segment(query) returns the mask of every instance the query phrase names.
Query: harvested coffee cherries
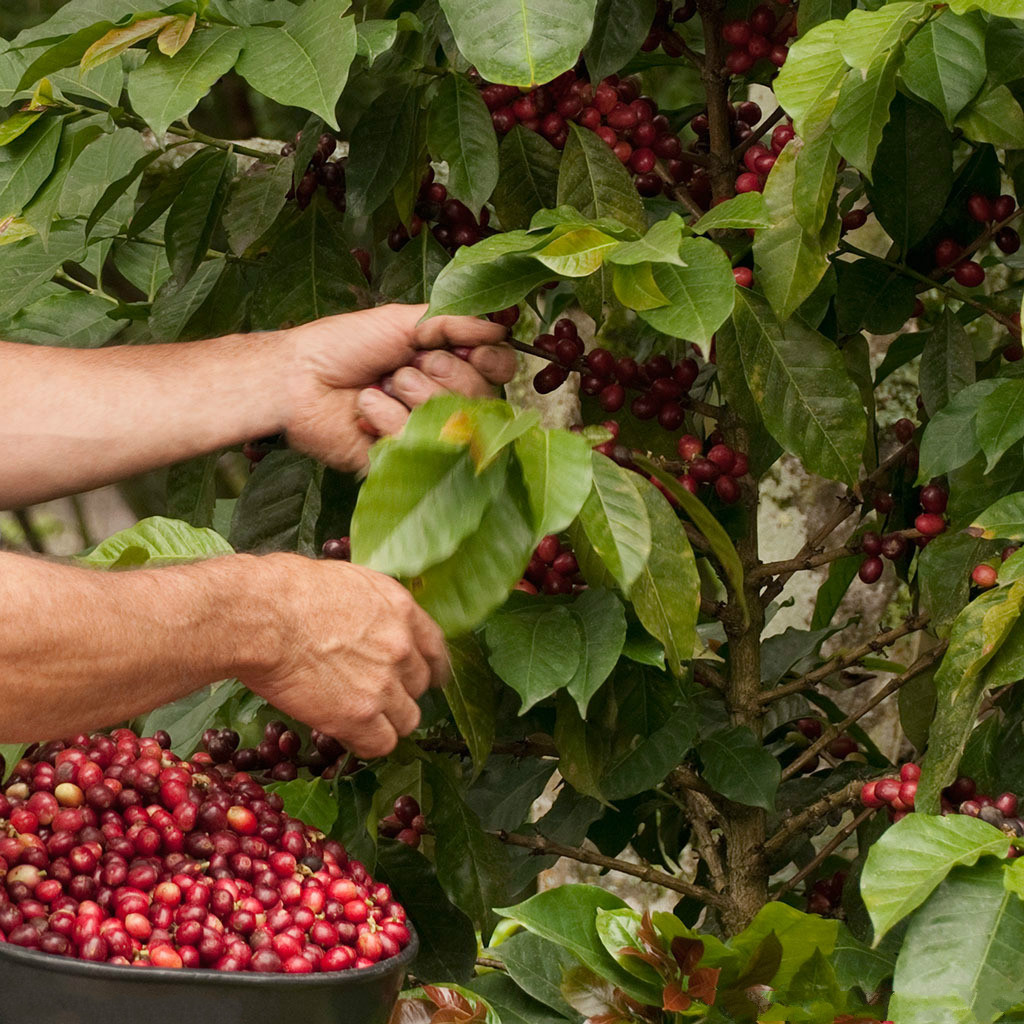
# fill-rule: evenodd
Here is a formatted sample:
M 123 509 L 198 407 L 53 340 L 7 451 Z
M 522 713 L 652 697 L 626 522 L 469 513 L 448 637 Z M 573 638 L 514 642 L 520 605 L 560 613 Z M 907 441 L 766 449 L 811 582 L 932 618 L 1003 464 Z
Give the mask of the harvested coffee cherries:
M 200 753 L 187 762 L 170 753 L 168 736 L 141 738 L 125 728 L 109 735 L 81 735 L 36 747 L 15 765 L 0 797 L 0 941 L 45 953 L 111 965 L 298 974 L 358 970 L 398 955 L 411 939 L 405 912 L 386 885 L 374 882 L 362 864 L 349 858 L 343 846 L 288 815 L 279 796 L 267 792 L 247 773 Z

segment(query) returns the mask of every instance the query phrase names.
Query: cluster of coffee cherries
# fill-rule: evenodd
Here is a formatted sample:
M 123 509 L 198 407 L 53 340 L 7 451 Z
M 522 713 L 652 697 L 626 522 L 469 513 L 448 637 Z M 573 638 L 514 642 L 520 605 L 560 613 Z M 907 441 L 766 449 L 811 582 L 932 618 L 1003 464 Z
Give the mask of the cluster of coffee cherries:
M 882 575 L 884 568 L 883 558 L 896 561 L 903 557 L 908 549 L 909 543 L 906 532 L 893 532 L 882 535 L 875 531 L 866 531 L 860 539 L 860 550 L 866 555 L 858 571 L 859 580 L 867 584 L 874 584 Z M 920 548 L 925 547 L 930 540 L 947 530 L 947 522 L 944 515 L 948 502 L 948 491 L 936 484 L 929 484 L 920 490 L 918 498 L 922 510 L 914 519 L 914 528 L 920 536 L 914 537 L 913 542 Z M 892 510 L 892 495 L 881 494 L 874 499 L 876 508 Z
M 799 33 L 795 17 L 778 18 L 774 10 L 767 4 L 760 4 L 753 10 L 748 18 L 729 21 L 722 26 L 722 38 L 731 48 L 725 59 L 725 67 L 731 74 L 740 75 L 747 73 L 760 61 L 766 59 L 777 68 L 782 67 L 788 56 L 788 41 Z
M 586 588 L 586 583 L 580 572 L 576 557 L 569 546 L 564 545 L 557 535 L 549 535 L 544 537 L 533 554 L 521 580 L 516 584 L 515 589 L 531 594 L 563 595 L 575 593 Z
M 551 82 L 524 93 L 514 86 L 483 84 L 481 91 L 498 135 L 504 135 L 517 124 L 542 135 L 557 148 L 563 148 L 568 138 L 568 122 L 573 121 L 598 135 L 633 174 L 638 193 L 647 197 L 659 195 L 665 186 L 656 169 L 659 158 L 664 160 L 668 176 L 675 182 L 683 182 L 694 173 L 693 164 L 685 159 L 681 140 L 671 129 L 668 118 L 658 112 L 657 104 L 651 97 L 641 96 L 636 80 L 611 75 L 594 86 L 577 68 L 563 73 Z
M 860 749 L 856 740 L 848 734 L 844 733 L 832 739 L 825 747 L 824 751 L 827 755 L 838 761 L 844 760 L 851 755 L 857 753 Z M 823 722 L 819 718 L 808 717 L 800 719 L 795 723 L 797 731 L 811 744 L 822 736 L 824 728 Z M 810 774 L 817 770 L 820 763 L 819 758 L 816 754 L 803 765 L 802 770 L 803 774 Z
M 375 883 L 361 863 L 349 859 L 344 847 L 286 814 L 279 796 L 267 792 L 251 776 L 200 753 L 187 762 L 176 757 L 156 738 L 141 738 L 125 728 L 109 735 L 78 736 L 39 747 L 17 764 L 0 797 L 0 941 L 45 953 L 124 966 L 300 974 L 361 969 L 397 955 L 411 940 L 405 912 L 386 885 Z
M 971 583 L 979 589 L 989 589 L 998 583 L 998 568 L 990 562 L 983 562 L 974 567 L 971 574 Z M 1004 562 L 1020 549 L 1018 545 L 1011 545 L 1002 549 L 999 561 Z
M 331 134 L 322 134 L 319 139 L 317 147 L 301 178 L 296 182 L 294 177 L 287 198 L 296 202 L 300 209 L 304 210 L 309 206 L 318 189 L 323 186 L 326 195 L 339 212 L 345 213 L 346 203 L 345 160 L 331 160 L 337 148 L 337 141 Z M 280 155 L 287 156 L 294 154 L 301 139 L 301 131 L 293 142 L 284 144 Z
M 309 749 L 305 751 L 302 736 L 278 719 L 265 724 L 263 739 L 254 747 L 240 747 L 240 736 L 234 729 L 207 729 L 202 735 L 202 746 L 215 765 L 229 765 L 236 770 L 262 776 L 265 782 L 285 782 L 297 778 L 300 769 L 307 769 L 311 774 L 330 778 L 337 774 L 348 774 L 358 768 L 358 762 L 333 738 L 316 730 L 312 730 Z
M 661 48 L 669 57 L 678 58 L 685 52 L 685 42 L 676 32 L 674 26 L 690 20 L 696 12 L 696 0 L 685 0 L 682 6 L 674 8 L 670 0 L 658 0 L 654 17 L 648 34 L 641 46 L 641 51 L 649 53 Z
M 449 196 L 446 186 L 434 180 L 434 172 L 431 167 L 422 181 L 417 202 L 408 228 L 401 223 L 389 232 L 388 245 L 394 251 L 398 251 L 413 237 L 417 237 L 426 226 L 441 246 L 452 255 L 464 245 L 471 246 L 482 238 L 495 233 L 489 225 L 490 212 L 487 207 L 482 208 L 478 217 L 459 200 Z
M 968 776 L 960 776 L 942 792 L 941 811 L 942 815 L 961 814 L 979 818 L 1001 829 L 1013 837 L 1024 837 L 1024 823 L 1018 815 L 1019 800 L 1016 794 L 1007 792 L 995 797 L 979 794 L 975 780 Z M 891 820 L 898 821 L 913 810 L 921 769 L 916 763 L 910 762 L 901 765 L 899 775 L 865 783 L 860 792 L 860 800 L 865 807 L 878 808 L 886 806 Z
M 824 917 L 833 917 L 841 915 L 843 890 L 848 876 L 845 871 L 839 870 L 829 877 L 817 880 L 808 890 L 806 896 L 806 909 L 808 913 L 815 914 Z
M 755 192 L 762 192 L 767 177 L 775 163 L 778 155 L 795 135 L 792 125 L 787 123 L 777 125 L 773 130 L 770 141 L 770 148 L 758 143 L 751 146 L 743 153 L 743 160 L 746 170 L 739 174 L 735 183 L 736 193 Z
M 980 286 L 985 280 L 986 272 L 979 262 L 969 258 L 962 258 L 963 248 L 954 238 L 946 237 L 937 242 L 934 252 L 935 267 L 945 270 L 951 268 L 954 280 L 963 287 L 972 288 Z M 978 223 L 987 225 L 992 222 L 1001 222 L 1013 216 L 1017 208 L 1016 200 L 1008 194 L 992 198 L 976 193 L 968 199 L 967 208 L 969 215 Z M 1002 253 L 1011 254 L 1020 248 L 1020 237 L 1017 231 L 1007 225 L 996 231 L 993 240 Z
M 406 794 L 398 797 L 394 802 L 392 814 L 380 819 L 378 829 L 380 837 L 394 839 L 416 849 L 420 844 L 422 836 L 430 831 L 417 800 L 412 795 Z
M 749 469 L 747 455 L 726 444 L 720 432 L 714 431 L 703 441 L 694 435 L 686 433 L 677 440 L 677 452 L 688 468 L 677 480 L 692 494 L 697 494 L 701 485 L 711 486 L 720 500 L 727 504 L 735 503 L 740 497 L 739 479 L 746 475 Z

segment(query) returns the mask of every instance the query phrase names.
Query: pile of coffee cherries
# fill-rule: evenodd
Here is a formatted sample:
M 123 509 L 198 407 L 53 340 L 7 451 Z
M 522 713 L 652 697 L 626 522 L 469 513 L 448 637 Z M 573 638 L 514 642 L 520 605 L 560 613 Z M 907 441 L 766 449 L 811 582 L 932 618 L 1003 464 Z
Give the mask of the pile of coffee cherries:
M 430 167 L 421 184 L 418 199 L 408 229 L 403 223 L 396 226 L 388 235 L 388 245 L 394 251 L 401 250 L 411 237 L 417 237 L 425 226 L 430 230 L 440 245 L 452 255 L 463 246 L 471 246 L 481 239 L 496 232 L 489 226 L 490 210 L 486 207 L 482 208 L 478 217 L 459 200 L 449 196 L 446 186 L 434 180 L 434 171 Z
M 412 795 L 406 794 L 398 797 L 394 802 L 392 814 L 380 819 L 378 826 L 379 835 L 385 838 L 394 839 L 416 849 L 420 844 L 422 836 L 430 831 L 418 802 Z
M 942 815 L 961 814 L 979 818 L 1001 829 L 1011 837 L 1024 837 L 1024 821 L 1018 816 L 1019 800 L 1017 795 L 1007 792 L 995 797 L 978 794 L 976 781 L 968 776 L 960 776 L 942 792 L 941 811 Z M 862 806 L 873 808 L 887 807 L 890 819 L 895 822 L 900 820 L 913 810 L 921 768 L 915 763 L 909 762 L 901 765 L 899 775 L 865 783 L 860 792 Z
M 126 728 L 109 735 L 81 735 L 40 746 L 16 764 L 0 795 L 0 941 L 50 954 L 115 965 L 299 974 L 360 969 L 398 955 L 411 939 L 404 909 L 394 900 L 388 886 L 374 882 L 362 864 L 349 858 L 343 846 L 285 813 L 281 797 L 267 792 L 249 775 L 200 752 L 187 762 L 169 752 L 167 736 L 141 738 Z
M 563 544 L 557 535 L 548 535 L 540 542 L 525 571 L 524 576 L 516 585 L 515 589 L 532 594 L 563 595 L 575 593 L 586 588 L 586 583 L 579 571 L 577 560 L 571 549 Z
M 317 147 L 297 184 L 294 178 L 287 198 L 296 202 L 300 209 L 304 210 L 309 206 L 318 189 L 323 186 L 326 195 L 339 212 L 344 213 L 346 208 L 345 160 L 331 160 L 337 148 L 337 140 L 331 134 L 322 134 L 319 139 Z M 301 140 L 301 131 L 294 141 L 282 146 L 281 155 L 286 156 L 294 154 Z
M 908 548 L 908 539 L 905 533 L 894 532 L 881 535 L 875 531 L 866 531 L 860 539 L 860 548 L 866 556 L 859 567 L 858 576 L 863 583 L 872 584 L 878 581 L 884 570 L 883 557 L 895 561 L 903 557 Z M 936 484 L 929 484 L 920 490 L 918 498 L 922 511 L 915 517 L 914 528 L 921 536 L 912 538 L 919 548 L 924 548 L 931 539 L 945 531 L 947 524 L 944 514 L 948 503 L 948 491 Z

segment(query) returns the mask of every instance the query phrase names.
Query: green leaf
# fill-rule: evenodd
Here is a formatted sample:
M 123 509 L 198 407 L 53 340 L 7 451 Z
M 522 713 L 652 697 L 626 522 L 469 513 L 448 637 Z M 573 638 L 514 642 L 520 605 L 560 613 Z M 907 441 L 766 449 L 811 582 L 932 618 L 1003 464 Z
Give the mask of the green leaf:
M 670 670 L 677 676 L 682 675 L 682 663 L 690 661 L 697 637 L 696 630 L 700 599 L 700 580 L 693 552 L 683 527 L 662 494 L 650 483 L 637 481 L 651 525 L 651 552 L 639 576 L 627 593 L 638 618 L 648 632 L 662 643 Z
M 357 37 L 354 17 L 342 17 L 350 5 L 349 0 L 319 0 L 313 4 L 304 4 L 294 9 L 283 26 L 276 28 L 257 27 L 246 30 L 237 69 L 253 88 L 281 104 L 298 107 L 315 113 L 334 128 L 338 129 L 335 108 L 347 81 L 349 69 L 356 52 Z
M 466 982 L 473 978 L 477 944 L 472 923 L 448 898 L 439 883 L 434 867 L 422 853 L 398 842 L 382 842 L 378 849 L 377 867 L 374 874 L 391 887 L 396 899 L 401 902 L 416 929 L 420 944 L 417 965 L 423 976 L 439 982 Z
M 78 63 L 89 47 L 115 27 L 112 21 L 98 21 L 61 38 L 45 48 L 41 54 L 33 59 L 21 75 L 16 87 L 15 92 L 20 92 L 31 88 L 42 79 L 50 77 L 53 73 Z M 81 77 L 80 71 L 75 77 Z
M 703 766 L 702 776 L 715 790 L 730 799 L 748 806 L 760 807 L 770 811 L 774 809 L 776 792 L 781 778 L 781 770 L 777 761 L 760 743 L 749 729 L 743 726 L 736 726 L 713 734 L 699 744 L 698 750 Z
M 470 445 L 457 446 L 440 442 L 411 444 L 389 439 L 373 446 L 369 478 L 361 489 L 352 526 L 353 558 L 357 563 L 393 576 L 412 576 L 452 556 L 466 538 L 479 529 L 482 519 L 503 487 L 507 466 L 507 456 L 478 474 Z
M 566 606 L 531 603 L 526 606 L 496 613 L 487 621 L 485 632 L 486 642 L 490 651 L 489 662 L 494 670 L 521 698 L 520 715 L 524 714 L 539 701 L 551 695 L 574 679 L 581 662 L 581 638 L 572 636 L 576 629 L 573 617 Z
M 233 28 L 218 26 L 198 29 L 183 49 L 173 59 L 155 51 L 150 53 L 143 65 L 128 76 L 128 95 L 135 112 L 145 120 L 156 136 L 162 137 L 171 123 L 189 114 L 217 81 L 234 66 L 242 47 L 243 33 Z
M 669 301 L 655 282 L 653 274 L 653 264 L 644 263 L 637 265 L 618 265 L 614 267 L 613 288 L 615 295 L 624 306 L 637 311 L 653 309 L 669 305 Z
M 770 432 L 786 450 L 798 456 L 809 470 L 854 486 L 857 482 L 866 431 L 866 418 L 857 388 L 846 372 L 840 352 L 825 338 L 795 320 L 780 325 L 762 298 L 745 289 L 737 289 L 736 307 L 731 321 L 719 334 L 718 344 L 736 347 L 749 389 Z
M 1007 380 L 1000 383 L 988 396 L 983 398 L 977 409 L 975 428 L 977 439 L 988 460 L 987 471 L 991 471 L 1009 448 L 1024 437 L 1024 380 Z
M 171 207 L 165 225 L 165 237 L 168 261 L 176 279 L 183 285 L 206 258 L 214 235 L 224 211 L 230 186 L 236 170 L 236 159 L 230 151 L 211 150 L 209 159 L 200 164 L 189 177 Z
M 507 852 L 497 839 L 484 833 L 478 817 L 466 804 L 451 763 L 446 760 L 429 762 L 424 768 L 433 794 L 431 814 L 432 826 L 435 832 L 435 853 L 438 878 L 448 897 L 482 930 L 491 915 L 491 908 L 502 902 L 508 869 Z
M 669 336 L 685 338 L 700 343 L 709 343 L 712 336 L 732 311 L 737 290 L 728 258 L 721 246 L 704 238 L 685 238 L 679 244 L 679 254 L 686 266 L 680 267 L 667 263 L 655 263 L 652 268 L 653 278 L 659 290 L 668 300 L 668 305 L 640 311 L 640 317 L 656 329 Z
M 884 943 L 879 949 L 874 949 L 857 939 L 845 924 L 840 924 L 839 935 L 831 959 L 840 986 L 847 990 L 857 987 L 868 993 L 876 992 L 883 982 L 892 975 L 896 958 L 896 950 L 892 942 Z
M 595 885 L 567 884 L 548 890 L 516 906 L 496 909 L 499 915 L 517 921 L 534 934 L 550 941 L 567 950 L 593 971 L 612 982 L 634 998 L 647 1003 L 652 996 L 651 986 L 645 985 L 624 969 L 607 953 L 597 931 L 596 921 L 598 910 L 623 910 L 628 908 L 620 898 Z
M 593 481 L 592 456 L 586 440 L 579 435 L 559 430 L 542 430 L 534 426 L 515 441 L 515 453 L 523 472 L 523 478 L 529 497 L 535 527 L 540 535 L 557 533 L 567 528 L 576 516 L 590 492 Z
M 332 785 L 329 781 L 322 778 L 296 779 L 281 783 L 271 783 L 267 788 L 278 795 L 284 803 L 284 812 L 326 834 L 330 833 L 338 816 L 339 811 Z
M 584 277 L 596 272 L 601 266 L 607 253 L 621 244 L 610 236 L 589 226 L 554 236 L 543 248 L 534 253 L 534 258 L 557 274 L 564 277 Z
M 591 492 L 579 512 L 579 523 L 593 553 L 627 593 L 639 577 L 651 553 L 651 526 L 645 503 L 630 473 L 603 455 L 593 453 L 593 484 Z M 599 578 L 596 565 L 592 568 L 584 560 L 581 564 L 588 579 Z
M 889 334 L 898 331 L 912 314 L 916 297 L 914 283 L 896 269 L 872 258 L 862 258 L 853 262 L 837 261 L 838 287 L 836 299 L 836 315 L 840 334 L 851 335 L 863 329 L 876 334 Z
M 810 236 L 819 235 L 826 223 L 832 206 L 840 155 L 833 143 L 832 133 L 822 132 L 818 136 L 808 139 L 797 155 L 793 195 L 794 208 L 797 220 Z
M 946 405 L 935 412 L 925 427 L 921 443 L 918 481 L 925 482 L 935 476 L 942 475 L 967 463 L 980 449 L 975 427 L 977 412 L 983 400 L 1002 384 L 1001 380 L 987 379 L 966 386 Z
M 695 233 L 702 234 L 718 229 L 728 229 L 743 230 L 769 227 L 770 222 L 763 196 L 760 192 L 747 192 L 733 197 L 715 206 L 697 220 L 692 229 Z
M 561 153 L 538 133 L 530 131 L 518 124 L 502 140 L 499 150 L 499 174 L 492 198 L 492 203 L 503 228 L 507 230 L 527 227 L 532 217 L 540 210 L 554 207 L 557 203 L 558 182 Z
M 571 697 L 576 701 L 581 717 L 585 718 L 590 700 L 613 671 L 622 652 L 626 637 L 626 617 L 622 604 L 612 591 L 591 587 L 578 596 L 568 609 L 580 636 L 581 641 L 577 666 L 573 676 L 565 685 Z
M 359 22 L 356 26 L 357 36 L 357 53 L 367 58 L 368 64 L 372 66 L 377 59 L 392 48 L 397 37 L 399 27 L 397 19 L 370 19 Z
M 54 230 L 46 249 L 38 238 L 30 238 L 17 243 L 0 247 L 0 274 L 4 282 L 4 288 L 0 296 L 0 317 L 7 317 L 22 309 L 34 300 L 40 287 L 49 281 L 64 262 L 80 260 L 84 256 L 85 246 L 80 228 Z
M 931 10 L 930 5 L 923 2 L 894 2 L 875 10 L 854 9 L 844 20 L 841 27 L 836 32 L 836 39 L 845 61 L 853 68 L 867 71 L 880 57 L 898 48 L 914 26 L 927 18 Z
M 581 796 L 607 803 L 600 786 L 600 780 L 604 774 L 609 752 L 607 730 L 595 728 L 580 716 L 577 706 L 567 692 L 559 691 L 557 698 L 557 711 L 552 735 L 559 754 L 559 772 L 565 781 Z
M 890 116 L 875 157 L 875 164 L 880 170 L 867 192 L 874 212 L 883 228 L 904 252 L 923 237 L 943 212 L 953 181 L 953 148 L 952 137 L 939 114 L 931 107 L 897 94 L 890 109 Z M 929 168 L 929 188 L 920 188 L 920 172 L 923 165 Z
M 948 127 L 952 127 L 955 118 L 977 93 L 985 80 L 985 23 L 977 14 L 966 17 L 937 17 L 926 24 L 909 42 L 900 74 L 904 83 L 914 94 L 928 102 L 942 113 Z
M 505 232 L 484 240 L 471 247 L 460 247 L 454 259 L 439 273 L 431 294 L 427 317 L 439 315 L 479 314 L 502 309 L 519 302 L 534 289 L 551 278 L 552 272 L 530 256 L 512 250 L 513 245 L 531 249 L 543 242 L 543 238 L 534 238 L 528 242 L 518 241 Z
M 803 34 L 807 33 L 813 28 L 825 22 L 844 18 L 849 12 L 851 8 L 851 0 L 805 0 L 800 24 Z
M 96 568 L 119 568 L 125 566 L 175 564 L 233 552 L 233 548 L 219 534 L 209 529 L 198 529 L 184 522 L 163 517 L 148 517 L 132 527 L 115 534 L 98 545 L 87 555 L 79 559 L 83 564 Z
M 575 64 L 593 29 L 595 8 L 594 0 L 496 0 L 483 6 L 474 0 L 441 0 L 441 7 L 450 25 L 460 52 L 489 81 L 525 87 L 546 83 Z
M 152 735 L 161 729 L 170 733 L 172 750 L 179 756 L 189 756 L 200 747 L 202 734 L 226 707 L 241 694 L 247 692 L 237 680 L 228 680 L 212 684 L 171 703 L 151 711 L 135 724 L 141 735 Z
M 380 277 L 379 286 L 381 293 L 391 301 L 416 304 L 428 302 L 437 277 L 450 260 L 448 253 L 441 247 L 430 231 L 421 231 L 419 235 L 409 241 L 386 265 Z
M 931 617 L 929 625 L 940 636 L 947 636 L 953 622 L 969 600 L 971 570 L 984 558 L 991 545 L 964 533 L 947 532 L 933 540 L 919 556 L 917 572 L 922 607 L 928 610 Z
M 563 152 L 558 181 L 557 198 L 558 206 L 570 206 L 587 220 L 610 217 L 641 233 L 647 228 L 643 204 L 629 174 L 608 146 L 593 132 L 571 124 L 569 137 Z
M 230 248 L 233 253 L 242 254 L 268 231 L 284 208 L 294 169 L 294 158 L 289 156 L 270 166 L 257 163 L 235 183 L 231 191 L 224 217 Z
M 60 118 L 48 117 L 31 126 L 15 140 L 0 150 L 0 218 L 18 214 L 24 209 L 46 180 L 54 168 L 64 122 Z
M 925 409 L 932 416 L 944 407 L 961 391 L 975 382 L 975 366 L 973 346 L 958 318 L 946 306 L 942 316 L 926 340 L 920 366 L 920 386 Z
M 849 71 L 844 79 L 837 105 L 832 117 L 833 133 L 832 140 L 839 153 L 870 180 L 872 167 L 882 136 L 883 130 L 889 119 L 889 110 L 896 93 L 896 79 L 899 63 L 891 53 L 881 53 L 864 74 L 857 67 Z
M 520 988 L 535 999 L 569 1019 L 575 1019 L 575 1013 L 563 998 L 561 986 L 564 973 L 580 962 L 562 946 L 527 931 L 519 931 L 500 946 L 501 958 L 507 967 L 509 975 Z
M 456 726 L 466 742 L 477 776 L 482 771 L 493 746 L 496 731 L 497 697 L 494 676 L 479 642 L 472 633 L 449 642 L 448 647 L 451 675 L 444 692 Z
M 830 624 L 856 575 L 864 558 L 859 555 L 838 559 L 830 564 L 827 578 L 818 591 L 810 626 L 812 630 L 822 629 Z
M 680 243 L 684 235 L 690 233 L 682 218 L 678 214 L 672 213 L 665 219 L 654 223 L 644 237 L 636 241 L 628 241 L 622 242 L 608 252 L 605 258 L 607 262 L 619 265 L 632 265 L 648 263 L 669 263 L 681 267 L 686 266 L 679 253 Z
M 90 236 L 97 225 L 103 221 L 107 214 L 131 190 L 131 186 L 137 182 L 152 163 L 165 154 L 163 150 L 156 150 L 140 156 L 128 172 L 111 182 L 89 214 L 86 226 L 86 236 Z M 187 162 L 189 173 L 205 164 L 208 157 L 208 150 L 199 152 L 200 159 L 194 162 Z M 179 183 L 186 181 L 186 176 L 183 172 L 179 177 L 175 176 Z
M 448 192 L 474 210 L 478 210 L 491 195 L 499 176 L 499 159 L 498 144 L 490 116 L 477 88 L 465 76 L 454 74 L 445 77 L 431 102 L 427 122 L 427 143 L 433 157 L 447 162 L 449 167 Z
M 1024 493 L 1014 493 L 1001 498 L 978 516 L 972 524 L 972 532 L 989 540 L 997 539 L 1006 540 L 1024 540 Z
M 0 125 L 0 147 L 8 145 L 22 135 L 47 112 L 48 107 L 30 107 L 27 109 L 23 109 L 12 115 Z
M 803 33 L 791 46 L 785 65 L 780 69 L 774 84 L 775 97 L 792 119 L 798 136 L 810 137 L 816 134 L 815 130 L 826 125 L 834 109 L 847 68 L 837 41 L 837 36 L 843 32 L 843 26 L 834 21 L 827 21 Z
M 583 51 L 589 73 L 593 81 L 598 81 L 619 70 L 634 57 L 647 36 L 655 16 L 655 0 L 598 0 L 594 20 L 594 31 Z
M 185 521 L 196 527 L 205 528 L 213 526 L 213 517 L 216 501 L 216 469 L 221 452 L 216 452 L 169 467 L 167 475 L 167 510 L 169 517 Z
M 112 304 L 100 297 L 80 292 L 63 291 L 57 294 L 47 296 L 29 304 L 18 311 L 3 327 L 3 336 L 6 341 L 70 348 L 98 348 L 110 341 L 124 328 L 126 322 L 108 316 Z
M 1024 148 L 1024 112 L 1014 95 L 1006 85 L 1000 85 L 981 95 L 962 111 L 955 121 L 955 126 L 963 131 L 967 137 L 977 142 L 987 142 L 1001 148 L 1012 149 Z
M 922 905 L 953 868 L 959 865 L 973 866 L 984 855 L 1006 856 L 1009 844 L 1005 834 L 983 821 L 963 815 L 937 816 L 915 813 L 890 826 L 870 848 L 861 878 L 861 893 L 873 925 L 876 945 L 894 925 Z
M 342 228 L 341 217 L 326 203 L 315 201 L 275 238 L 260 268 L 253 308 L 253 319 L 263 329 L 275 329 L 286 321 L 301 322 L 349 311 L 364 305 L 367 282 L 351 253 Z
M 160 289 L 152 305 L 149 325 L 152 335 L 166 342 L 178 340 L 188 323 L 210 295 L 225 270 L 226 260 L 218 259 L 202 263 L 194 275 L 184 286 L 180 286 L 174 281 L 168 280 Z
M 1024 901 L 1003 886 L 1004 868 L 993 862 L 954 870 L 911 920 L 896 966 L 893 992 L 888 1013 L 903 1024 L 933 1024 L 937 1021 L 994 1021 L 1024 996 Z
M 794 139 L 780 154 L 767 179 L 763 195 L 771 222 L 771 227 L 758 231 L 754 243 L 755 275 L 776 312 L 781 318 L 787 318 L 811 295 L 828 268 L 828 256 L 838 237 L 838 220 L 833 216 L 833 223 L 821 237 L 809 234 L 800 223 L 793 208 L 797 160 L 802 144 Z
M 515 982 L 500 971 L 494 971 L 474 978 L 472 984 L 473 992 L 482 996 L 498 1015 L 502 1024 L 566 1024 L 565 1017 L 555 1014 L 543 1005 L 524 993 Z

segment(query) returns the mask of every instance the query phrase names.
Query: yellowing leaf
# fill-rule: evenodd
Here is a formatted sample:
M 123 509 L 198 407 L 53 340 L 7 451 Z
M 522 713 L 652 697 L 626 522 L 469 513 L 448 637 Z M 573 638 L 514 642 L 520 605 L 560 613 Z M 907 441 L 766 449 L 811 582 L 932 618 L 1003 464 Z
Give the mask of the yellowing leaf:
M 159 50 L 168 57 L 173 57 L 181 50 L 191 37 L 196 24 L 196 14 L 194 13 L 189 17 L 179 16 L 159 33 L 157 43 Z
M 176 15 L 138 20 L 129 25 L 116 28 L 107 33 L 89 47 L 81 59 L 80 67 L 83 72 L 91 70 L 116 57 L 135 44 L 155 35 L 177 20 Z

